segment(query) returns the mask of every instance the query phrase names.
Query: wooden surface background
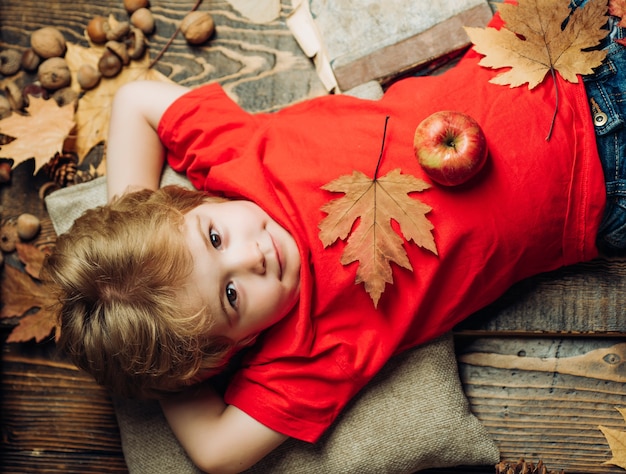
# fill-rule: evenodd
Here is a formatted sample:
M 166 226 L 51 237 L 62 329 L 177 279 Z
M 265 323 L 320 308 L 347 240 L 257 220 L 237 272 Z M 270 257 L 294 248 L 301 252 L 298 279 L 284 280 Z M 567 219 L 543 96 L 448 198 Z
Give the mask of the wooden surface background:
M 626 407 L 626 378 L 623 307 L 626 266 L 623 258 L 601 259 L 522 282 L 491 306 L 458 328 L 457 342 L 461 377 L 473 409 L 499 444 L 503 460 L 542 460 L 552 469 L 563 469 L 568 473 L 620 473 L 621 469 L 603 464 L 612 456 L 598 424 L 626 431 L 626 424 L 615 408 Z M 113 408 L 106 393 L 54 352 L 53 343 L 2 345 L 0 465 L 2 472 L 126 473 Z M 284 16 L 268 25 L 251 24 L 224 1 L 205 1 L 200 8 L 214 14 L 218 30 L 214 38 L 203 47 L 189 47 L 180 36 L 155 67 L 178 83 L 192 86 L 217 79 L 238 97 L 243 107 L 253 111 L 271 111 L 300 100 L 325 93 L 310 62 L 300 51 L 284 23 Z M 125 15 L 121 1 L 88 0 L 0 0 L 0 48 L 26 48 L 30 32 L 47 25 L 59 26 L 67 40 L 87 47 L 82 33 L 91 16 L 114 14 L 120 18 Z M 32 161 L 16 168 L 11 185 L 0 185 L 0 212 L 3 219 L 28 211 L 46 218 L 45 209 L 36 192 L 46 179 L 40 175 L 32 177 Z M 152 54 L 161 49 L 182 17 L 196 2 L 185 0 L 152 0 L 151 8 L 157 19 L 157 33 L 149 39 Z M 436 473 L 455 472 L 492 473 L 493 466 L 431 471 Z M 11 255 L 5 264 L 19 265 Z M 8 328 L 2 327 L 2 340 L 6 339 Z M 20 75 L 18 81 L 32 80 L 28 76 Z

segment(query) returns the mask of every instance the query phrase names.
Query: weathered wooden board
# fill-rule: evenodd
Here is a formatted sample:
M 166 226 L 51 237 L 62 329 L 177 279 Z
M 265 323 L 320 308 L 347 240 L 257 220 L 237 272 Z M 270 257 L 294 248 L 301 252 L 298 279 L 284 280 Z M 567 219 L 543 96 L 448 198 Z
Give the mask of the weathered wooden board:
M 109 397 L 103 389 L 95 385 L 91 377 L 78 371 L 73 365 L 56 359 L 50 352 L 50 345 L 32 346 L 28 355 L 23 354 L 19 345 L 4 345 L 2 353 L 2 371 L 0 378 L 1 407 L 0 422 L 2 433 L 2 443 L 0 447 L 0 471 L 18 473 L 51 472 L 85 474 L 90 473 L 123 473 L 127 472 L 121 449 L 118 427 Z
M 544 333 L 594 334 L 600 335 L 623 334 L 626 330 L 624 295 L 626 295 L 626 257 L 602 258 L 568 267 L 534 277 L 523 281 L 513 287 L 497 301 L 460 325 L 457 330 L 469 333 L 494 332 L 501 334 L 518 335 Z
M 626 432 L 626 423 L 616 408 L 626 407 L 626 339 L 550 338 L 499 338 L 493 337 L 457 341 L 461 377 L 473 411 L 485 425 L 500 448 L 502 458 L 512 460 L 523 457 L 531 461 L 541 459 L 552 469 L 562 469 L 569 473 L 618 473 L 624 471 L 616 467 L 603 464 L 612 457 L 608 444 L 597 425 L 602 425 Z

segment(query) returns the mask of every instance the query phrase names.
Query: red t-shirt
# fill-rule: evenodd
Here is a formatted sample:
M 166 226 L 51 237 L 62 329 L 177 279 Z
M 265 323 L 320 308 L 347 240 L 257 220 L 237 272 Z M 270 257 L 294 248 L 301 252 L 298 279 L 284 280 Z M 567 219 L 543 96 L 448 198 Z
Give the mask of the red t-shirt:
M 470 51 L 458 66 L 441 76 L 404 79 L 392 86 L 381 100 L 372 101 L 337 95 L 312 99 L 271 114 L 251 114 L 242 110 L 215 84 L 193 90 L 176 101 L 164 115 L 157 130 L 167 150 L 167 160 L 174 169 L 186 173 L 196 188 L 256 202 L 295 237 L 302 259 L 300 300 L 293 312 L 264 333 L 229 386 L 224 399 L 272 429 L 302 440 L 315 442 L 351 398 L 370 380 L 392 355 L 440 335 L 477 310 L 489 304 L 519 279 L 597 256 L 595 238 L 605 201 L 604 182 L 583 85 L 566 83 L 559 78 L 560 106 L 551 140 L 545 141 L 555 104 L 554 83 L 549 79 L 532 91 L 490 84 L 488 80 L 497 73 L 477 65 L 479 57 Z M 392 264 L 394 285 L 388 285 L 376 309 L 362 285 L 354 285 L 356 263 L 344 266 L 339 261 L 346 244 L 341 240 L 325 250 L 318 236 L 318 225 L 325 216 L 320 207 L 340 195 L 321 190 L 322 185 L 357 170 L 373 177 L 381 146 L 385 117 L 390 116 L 379 177 L 396 168 L 430 182 L 418 165 L 413 152 L 413 134 L 418 122 L 433 112 L 447 109 L 468 113 L 480 123 L 486 135 L 490 156 L 486 169 L 468 186 L 448 188 L 435 185 L 414 197 L 433 207 L 427 217 L 433 224 L 438 256 L 411 243 L 404 244 L 414 270 L 409 271 Z

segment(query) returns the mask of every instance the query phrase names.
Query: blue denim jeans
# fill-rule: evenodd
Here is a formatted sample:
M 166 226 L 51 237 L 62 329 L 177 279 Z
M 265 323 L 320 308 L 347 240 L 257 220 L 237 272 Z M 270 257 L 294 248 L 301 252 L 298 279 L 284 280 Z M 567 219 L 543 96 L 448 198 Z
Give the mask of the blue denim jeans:
M 599 249 L 607 253 L 626 249 L 626 47 L 616 43 L 613 39 L 626 37 L 626 29 L 617 27 L 616 22 L 611 18 L 609 25 L 611 31 L 601 46 L 609 51 L 603 64 L 591 75 L 583 77 L 591 109 L 592 117 L 595 127 L 597 145 L 605 176 L 607 197 L 607 205 L 597 240 Z

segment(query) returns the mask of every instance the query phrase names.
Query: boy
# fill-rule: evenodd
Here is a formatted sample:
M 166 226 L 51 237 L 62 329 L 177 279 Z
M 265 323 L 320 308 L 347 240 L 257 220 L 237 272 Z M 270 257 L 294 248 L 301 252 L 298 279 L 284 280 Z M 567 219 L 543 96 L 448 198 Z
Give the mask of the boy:
M 510 89 L 487 82 L 497 73 L 478 66 L 479 55 L 472 52 L 444 76 L 405 79 L 393 85 L 379 102 L 334 95 L 301 103 L 274 114 L 249 115 L 228 99 L 216 84 L 189 91 L 179 86 L 153 83 L 132 83 L 115 97 L 107 155 L 107 179 L 111 205 L 87 213 L 58 244 L 46 267 L 62 290 L 62 346 L 100 381 L 118 392 L 141 395 L 174 390 L 213 374 L 237 349 L 250 346 L 223 397 L 209 387 L 164 398 L 162 404 L 170 426 L 194 462 L 207 472 L 237 472 L 246 469 L 290 436 L 314 443 L 358 390 L 365 385 L 392 355 L 443 334 L 464 318 L 493 301 L 514 282 L 531 275 L 598 256 L 596 237 L 602 246 L 623 247 L 625 220 L 619 193 L 623 173 L 618 158 L 624 155 L 623 101 L 618 72 L 623 69 L 623 46 L 611 43 L 607 65 L 586 83 L 601 138 L 597 140 L 584 85 L 558 81 L 560 105 L 551 139 L 544 141 L 555 100 L 555 84 L 548 80 L 530 92 L 525 88 Z M 379 177 L 396 168 L 428 181 L 413 155 L 412 140 L 416 125 L 433 111 L 455 109 L 473 116 L 484 129 L 490 153 L 489 164 L 474 181 L 457 188 L 434 186 L 415 197 L 433 208 L 427 216 L 433 224 L 437 255 L 410 242 L 403 243 L 414 271 L 393 267 L 393 279 L 375 308 L 362 286 L 354 284 L 355 265 L 341 265 L 342 241 L 324 249 L 318 237 L 323 205 L 338 196 L 321 189 L 324 184 L 357 170 L 373 177 L 381 145 L 385 120 L 389 118 Z M 171 188 L 155 192 L 165 158 L 176 171 L 184 171 L 196 187 L 221 198 Z

